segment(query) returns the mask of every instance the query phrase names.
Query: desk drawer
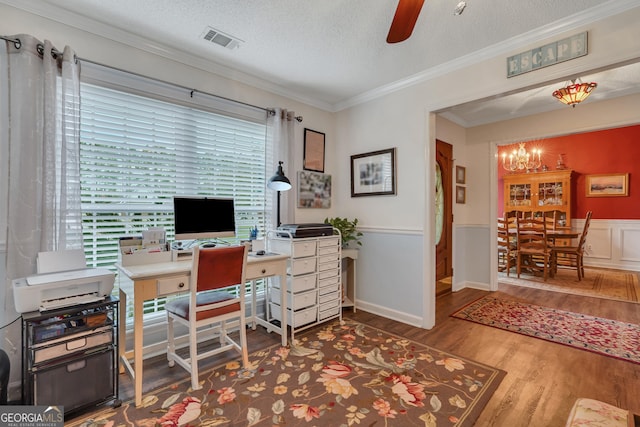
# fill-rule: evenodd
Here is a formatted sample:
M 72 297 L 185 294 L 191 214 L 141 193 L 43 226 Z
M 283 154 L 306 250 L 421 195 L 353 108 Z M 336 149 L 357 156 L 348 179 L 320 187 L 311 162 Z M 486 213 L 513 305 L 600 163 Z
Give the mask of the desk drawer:
M 166 295 L 169 295 L 188 291 L 190 287 L 190 277 L 187 275 L 176 276 L 163 278 L 157 280 L 157 293 L 158 297 Z
M 278 275 L 281 273 L 280 269 L 281 261 L 276 261 L 272 262 L 265 262 L 253 264 L 254 263 L 248 263 L 246 269 L 246 279 L 251 280 Z
M 327 278 L 326 278 L 318 282 L 318 287 L 320 288 L 324 288 L 328 286 L 336 286 L 340 283 L 340 278 L 337 274 L 331 277 Z
M 297 327 L 311 323 L 316 321 L 318 316 L 318 311 L 316 306 L 308 308 L 293 312 L 290 310 L 286 310 L 287 316 L 287 326 Z M 281 307 L 274 303 L 270 303 L 270 308 L 272 316 L 281 322 Z
M 316 241 L 297 240 L 290 240 L 288 239 L 284 240 L 274 239 L 270 242 L 272 251 L 277 253 L 289 255 L 293 258 L 307 257 L 316 255 Z
M 287 290 L 291 292 L 297 293 L 302 292 L 316 288 L 317 280 L 317 275 L 315 273 L 299 276 L 287 276 Z M 279 288 L 279 282 L 275 282 L 274 287 Z
M 295 259 L 290 260 L 289 270 L 289 274 L 294 276 L 303 274 L 314 273 L 316 270 L 316 258 L 315 257 L 311 258 Z
M 63 341 L 45 346 L 37 346 L 33 351 L 33 359 L 35 364 L 54 359 L 68 356 L 80 352 L 84 352 L 103 345 L 111 344 L 113 341 L 113 326 L 106 326 L 93 331 L 78 334 L 75 336 L 70 336 Z
M 321 296 L 327 294 L 333 293 L 337 293 L 340 288 L 340 283 L 336 282 L 337 283 L 332 283 L 326 286 L 320 287 L 319 289 L 319 293 Z
M 338 247 L 340 244 L 340 237 L 336 235 L 334 236 L 326 237 L 318 239 L 318 246 L 322 248 L 324 247 L 328 247 L 333 246 Z
M 321 256 L 331 254 L 337 254 L 339 251 L 339 246 L 337 245 L 333 245 L 329 246 L 322 246 L 318 248 L 318 255 Z
M 318 313 L 318 321 L 322 321 L 329 318 L 334 316 L 338 316 L 340 313 L 341 307 L 342 306 L 339 305 L 324 309 L 321 307 Z
M 336 252 L 324 255 L 319 256 L 318 261 L 319 265 L 321 266 L 324 264 L 332 263 L 330 264 L 333 266 L 337 265 L 336 264 L 340 259 L 338 252 L 336 250 Z M 322 269 L 322 267 L 319 267 L 319 269 Z
M 294 294 L 287 292 L 285 297 L 286 299 L 287 308 L 295 311 L 298 310 L 316 305 L 317 297 L 317 293 L 315 289 L 310 291 Z M 280 304 L 281 298 L 281 293 L 279 289 L 274 288 L 271 290 L 270 297 L 271 301 L 277 304 Z

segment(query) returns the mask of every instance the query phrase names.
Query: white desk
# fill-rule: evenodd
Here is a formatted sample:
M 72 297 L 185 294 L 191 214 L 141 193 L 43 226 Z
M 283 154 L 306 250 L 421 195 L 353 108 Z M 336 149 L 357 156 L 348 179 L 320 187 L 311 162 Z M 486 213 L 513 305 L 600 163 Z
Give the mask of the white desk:
M 156 263 L 124 266 L 119 264 L 115 265 L 122 274 L 132 280 L 133 286 L 120 286 L 120 292 L 121 310 L 119 310 L 119 357 L 123 365 L 134 381 L 134 393 L 136 406 L 140 406 L 142 399 L 143 361 L 143 305 L 146 301 L 173 294 L 189 291 L 190 276 L 192 260 L 184 261 Z M 282 338 L 282 345 L 286 346 L 287 342 L 286 305 L 286 292 L 281 292 L 281 325 L 277 326 L 255 315 L 256 311 L 255 280 L 268 277 L 279 276 L 282 284 L 286 284 L 287 263 L 288 255 L 271 255 L 257 256 L 249 255 L 247 263 L 246 279 L 252 281 L 252 315 L 250 319 L 253 329 L 257 323 L 280 334 Z M 134 310 L 134 339 L 133 350 L 126 352 L 126 314 L 127 298 L 133 298 Z M 133 357 L 133 367 L 129 360 Z

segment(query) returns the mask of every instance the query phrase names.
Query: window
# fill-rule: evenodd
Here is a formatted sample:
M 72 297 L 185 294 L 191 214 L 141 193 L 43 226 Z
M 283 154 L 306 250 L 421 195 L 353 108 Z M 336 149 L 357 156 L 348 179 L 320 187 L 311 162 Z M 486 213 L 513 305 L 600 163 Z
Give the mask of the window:
M 266 173 L 265 112 L 261 111 L 262 120 L 252 117 L 241 117 L 235 105 L 227 115 L 221 112 L 225 105 L 213 107 L 207 98 L 201 104 L 191 100 L 178 99 L 168 92 L 175 91 L 184 95 L 185 90 L 178 90 L 165 84 L 110 70 L 110 79 L 95 79 L 96 71 L 92 67 L 86 80 L 84 76 L 86 69 L 83 63 L 83 81 L 81 85 L 81 182 L 84 243 L 88 267 L 112 267 L 118 259 L 118 238 L 125 235 L 136 234 L 150 227 L 164 227 L 169 240 L 173 239 L 173 195 L 207 195 L 235 198 L 237 238 L 248 238 L 250 229 L 255 226 L 264 231 L 267 222 Z M 144 313 L 150 313 L 163 309 L 164 301 L 149 301 Z

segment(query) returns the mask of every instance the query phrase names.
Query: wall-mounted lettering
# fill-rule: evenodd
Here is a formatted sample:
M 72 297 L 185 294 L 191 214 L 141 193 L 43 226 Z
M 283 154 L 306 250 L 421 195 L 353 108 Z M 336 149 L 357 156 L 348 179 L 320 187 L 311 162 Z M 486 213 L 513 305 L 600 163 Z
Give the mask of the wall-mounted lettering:
M 587 42 L 587 31 L 579 34 L 527 51 L 511 56 L 507 58 L 507 78 L 512 77 L 579 57 L 587 55 L 588 51 Z

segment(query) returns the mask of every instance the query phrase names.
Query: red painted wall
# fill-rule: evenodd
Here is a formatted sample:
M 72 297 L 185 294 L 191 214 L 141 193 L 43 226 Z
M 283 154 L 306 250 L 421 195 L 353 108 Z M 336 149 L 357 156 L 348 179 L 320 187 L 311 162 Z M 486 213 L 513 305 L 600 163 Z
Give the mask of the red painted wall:
M 572 218 L 584 218 L 589 210 L 593 211 L 593 219 L 640 219 L 640 125 L 626 127 L 525 142 L 527 151 L 537 148 L 542 150 L 542 165 L 546 164 L 550 170 L 554 170 L 558 157 L 562 154 L 565 166 L 574 171 L 573 180 Z M 629 173 L 629 197 L 585 197 L 586 189 L 585 174 Z M 518 144 L 498 147 L 499 160 L 498 171 L 499 186 L 498 193 L 498 211 L 500 217 L 503 213 L 503 183 L 502 176 L 507 173 L 502 166 L 502 152 L 511 153 Z

